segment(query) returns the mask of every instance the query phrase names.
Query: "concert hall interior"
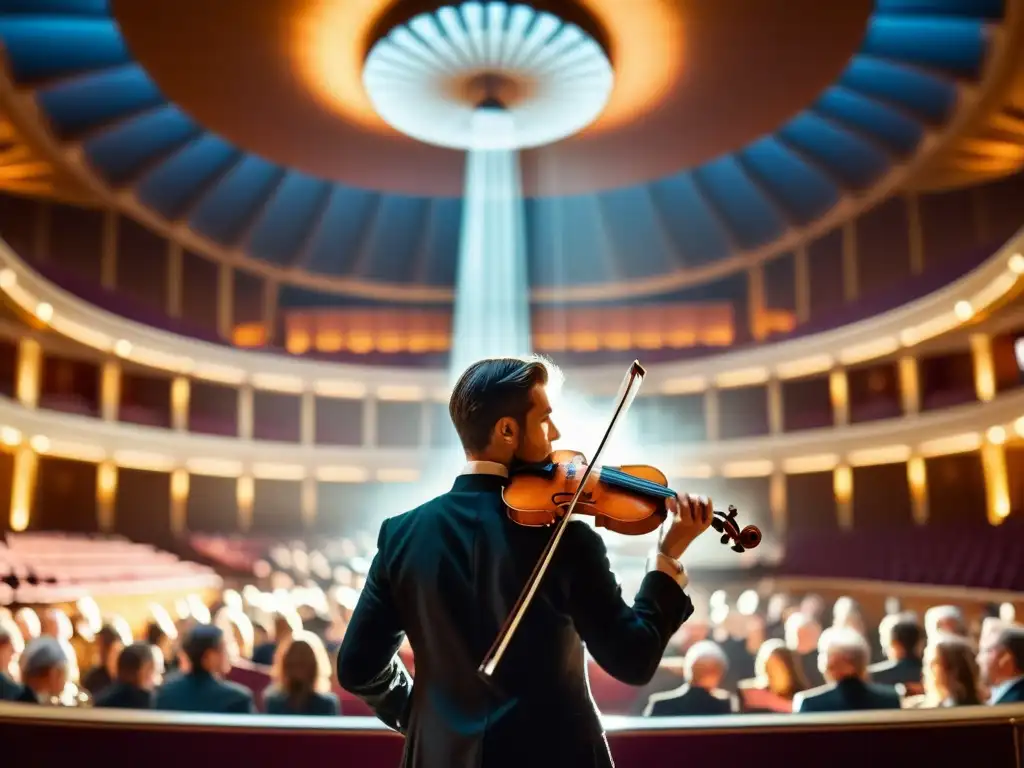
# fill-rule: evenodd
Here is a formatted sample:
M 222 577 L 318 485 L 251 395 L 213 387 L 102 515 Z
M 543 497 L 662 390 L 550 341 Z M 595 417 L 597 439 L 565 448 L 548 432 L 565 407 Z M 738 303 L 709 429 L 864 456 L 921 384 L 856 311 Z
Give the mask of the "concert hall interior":
M 617 767 L 681 763 L 861 767 L 865 749 L 885 761 L 1000 768 L 1024 761 L 1024 0 L 317 0 L 0 0 L 0 756 L 37 767 L 106 759 L 125 742 L 156 767 L 227 748 L 253 767 L 295 758 L 357 766 L 399 765 L 404 741 L 338 681 L 338 652 L 376 557 L 382 523 L 448 491 L 466 461 L 448 405 L 460 373 L 479 358 L 539 355 L 551 363 L 555 447 L 593 457 L 612 422 L 593 475 L 607 487 L 633 464 L 658 468 L 675 492 L 710 497 L 722 515 L 681 557 L 694 612 L 670 638 L 660 665 L 642 685 L 623 683 L 586 654 L 590 688 Z M 580 515 L 601 537 L 626 602 L 643 586 L 661 534 L 628 535 Z M 216 695 L 162 708 L 161 688 L 196 673 L 190 650 L 205 642 L 224 656 L 223 677 L 253 710 Z M 397 654 L 415 678 L 414 642 L 406 638 Z M 326 708 L 292 713 L 292 690 Z M 622 398 L 623 375 L 640 369 L 639 389 Z M 759 527 L 762 539 L 737 545 L 746 525 Z

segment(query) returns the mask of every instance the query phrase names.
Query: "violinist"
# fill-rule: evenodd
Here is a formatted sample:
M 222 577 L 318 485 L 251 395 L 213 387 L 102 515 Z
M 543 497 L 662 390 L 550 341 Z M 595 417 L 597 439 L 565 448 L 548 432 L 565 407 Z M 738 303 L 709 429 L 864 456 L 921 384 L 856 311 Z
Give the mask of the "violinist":
M 403 765 L 418 768 L 584 766 L 612 766 L 602 726 L 590 694 L 584 647 L 609 674 L 630 685 L 643 685 L 653 677 L 669 640 L 694 609 L 685 591 L 688 581 L 681 559 L 691 543 L 712 524 L 712 507 L 709 499 L 670 494 L 661 507 L 665 519 L 649 569 L 632 604 L 624 601 L 600 536 L 584 521 L 566 522 L 561 544 L 506 649 L 503 662 L 489 678 L 480 675 L 480 664 L 508 619 L 551 539 L 551 526 L 530 526 L 514 521 L 502 495 L 522 468 L 546 462 L 559 435 L 546 389 L 554 369 L 542 359 L 501 358 L 478 361 L 464 372 L 451 394 L 450 414 L 468 460 L 449 491 L 415 509 L 385 521 L 379 531 L 378 548 L 340 650 L 337 667 L 340 685 L 368 703 L 383 722 L 406 736 Z M 407 635 L 417 664 L 415 685 L 396 653 Z

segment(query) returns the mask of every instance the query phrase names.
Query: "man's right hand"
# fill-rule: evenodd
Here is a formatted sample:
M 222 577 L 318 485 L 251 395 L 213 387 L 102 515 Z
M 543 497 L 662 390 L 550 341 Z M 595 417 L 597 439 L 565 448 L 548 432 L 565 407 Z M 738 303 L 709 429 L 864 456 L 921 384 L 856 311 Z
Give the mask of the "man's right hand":
M 710 526 L 713 514 L 713 505 L 711 499 L 707 497 L 683 494 L 667 500 L 666 505 L 668 512 L 659 543 L 659 551 L 669 557 L 678 560 L 694 540 Z

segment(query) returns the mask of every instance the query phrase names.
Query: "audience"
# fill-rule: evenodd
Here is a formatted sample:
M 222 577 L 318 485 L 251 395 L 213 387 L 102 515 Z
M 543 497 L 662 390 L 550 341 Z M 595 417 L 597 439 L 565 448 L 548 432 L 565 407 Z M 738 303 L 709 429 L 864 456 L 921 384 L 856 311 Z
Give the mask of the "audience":
M 755 660 L 755 677 L 740 682 L 739 687 L 741 709 L 747 713 L 781 712 L 791 712 L 793 699 L 797 693 L 807 690 L 809 686 L 796 654 L 786 646 L 782 640 L 774 639 L 765 642 L 761 647 Z
M 153 706 L 153 692 L 161 681 L 163 670 L 163 658 L 158 649 L 147 643 L 133 643 L 123 649 L 116 659 L 116 680 L 95 697 L 95 707 L 102 708 L 147 709 Z
M 980 690 L 979 671 L 973 648 L 965 638 L 946 633 L 930 641 L 924 653 L 924 671 L 923 675 L 924 691 L 921 705 L 929 707 L 949 707 L 979 705 L 983 699 Z M 919 706 L 912 698 L 904 703 L 907 707 Z
M 930 608 L 926 611 L 924 621 L 926 634 L 929 639 L 940 634 L 952 634 L 967 638 L 968 632 L 967 625 L 962 613 L 957 607 L 950 605 L 938 605 Z
M 818 668 L 818 645 L 822 631 L 821 624 L 802 610 L 790 615 L 785 624 L 785 641 L 788 648 L 793 652 L 807 682 L 810 686 L 817 686 L 825 682 Z
M 255 713 L 252 691 L 223 679 L 230 670 L 230 654 L 229 645 L 224 632 L 214 625 L 205 624 L 196 626 L 190 631 L 183 644 L 183 651 L 188 663 L 188 671 L 170 680 L 157 690 L 153 703 L 154 709 L 187 712 L 232 713 Z
M 983 682 L 989 687 L 989 704 L 1008 704 L 1024 702 L 1024 625 L 1006 624 L 997 619 L 985 619 L 982 629 L 980 647 L 977 660 Z
M 54 637 L 45 634 L 33 639 L 26 647 L 20 659 L 20 674 L 23 688 L 17 700 L 24 703 L 50 704 L 60 700 L 70 679 L 72 660 L 67 654 L 64 646 Z
M 884 709 L 901 709 L 901 700 L 899 694 L 891 688 L 866 681 L 870 649 L 864 637 L 850 627 L 833 627 L 822 633 L 819 646 L 819 668 L 827 682 L 824 686 L 796 694 L 793 701 L 793 712 L 839 712 L 855 710 Z
M 117 675 L 117 669 L 118 659 L 124 646 L 120 633 L 112 625 L 108 624 L 101 627 L 95 638 L 95 662 L 82 679 L 82 685 L 94 698 L 112 684 Z
M 264 695 L 264 703 L 267 713 L 285 715 L 312 715 L 331 716 L 340 714 L 340 704 L 336 695 L 330 692 L 332 667 L 323 642 L 315 634 L 305 631 L 294 633 L 287 645 L 281 647 L 275 662 L 274 683 Z
M 673 690 L 651 695 L 644 716 L 671 716 L 728 714 L 739 710 L 735 697 L 720 687 L 728 671 L 728 659 L 718 643 L 706 640 L 694 644 L 687 652 L 684 658 L 684 684 Z
M 15 681 L 12 675 L 12 665 L 15 657 L 20 655 L 22 639 L 19 631 L 12 620 L 3 618 L 0 622 L 0 701 L 8 701 L 17 700 L 22 693 L 22 686 Z

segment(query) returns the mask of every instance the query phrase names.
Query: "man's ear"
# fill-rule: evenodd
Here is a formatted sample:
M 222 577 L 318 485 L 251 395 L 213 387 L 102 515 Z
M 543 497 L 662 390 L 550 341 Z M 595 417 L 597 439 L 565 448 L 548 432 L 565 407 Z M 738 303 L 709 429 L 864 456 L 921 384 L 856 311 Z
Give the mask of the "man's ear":
M 496 424 L 495 433 L 498 440 L 505 443 L 514 444 L 519 436 L 519 426 L 515 419 L 510 417 L 502 417 Z

